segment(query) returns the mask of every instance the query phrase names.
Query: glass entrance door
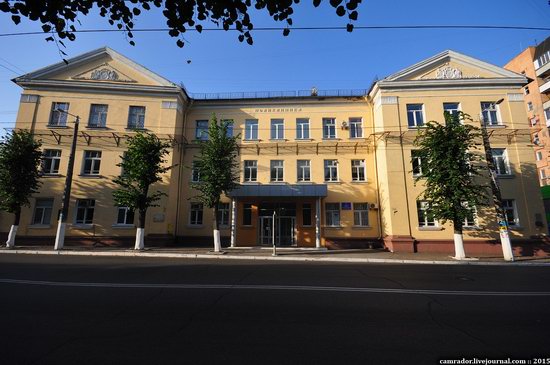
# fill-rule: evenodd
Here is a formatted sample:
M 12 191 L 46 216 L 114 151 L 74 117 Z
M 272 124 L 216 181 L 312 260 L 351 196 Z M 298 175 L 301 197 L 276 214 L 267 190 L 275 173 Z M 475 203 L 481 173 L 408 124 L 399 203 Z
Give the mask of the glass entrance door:
M 295 244 L 295 217 L 276 217 L 275 222 L 275 241 L 277 246 L 290 246 Z M 261 245 L 273 245 L 273 216 L 259 216 L 260 224 L 259 223 L 260 233 L 259 237 Z

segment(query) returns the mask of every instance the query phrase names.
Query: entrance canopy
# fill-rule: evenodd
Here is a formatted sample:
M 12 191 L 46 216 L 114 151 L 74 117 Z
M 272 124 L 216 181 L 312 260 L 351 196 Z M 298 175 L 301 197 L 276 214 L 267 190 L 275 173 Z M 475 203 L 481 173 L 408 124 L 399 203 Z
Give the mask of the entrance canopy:
M 293 185 L 266 184 L 264 185 L 241 185 L 237 188 L 229 193 L 229 196 L 233 198 L 238 197 L 318 197 L 327 197 L 327 185 L 323 184 Z

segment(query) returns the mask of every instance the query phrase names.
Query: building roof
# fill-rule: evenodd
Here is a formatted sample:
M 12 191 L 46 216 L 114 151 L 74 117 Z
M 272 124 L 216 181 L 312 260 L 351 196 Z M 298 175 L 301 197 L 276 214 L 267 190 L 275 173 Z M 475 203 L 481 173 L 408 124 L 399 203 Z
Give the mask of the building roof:
M 293 184 L 295 185 L 287 184 L 266 184 L 264 185 L 241 185 L 236 189 L 229 193 L 229 197 L 326 197 L 328 193 L 327 184 L 311 184 L 303 185 Z

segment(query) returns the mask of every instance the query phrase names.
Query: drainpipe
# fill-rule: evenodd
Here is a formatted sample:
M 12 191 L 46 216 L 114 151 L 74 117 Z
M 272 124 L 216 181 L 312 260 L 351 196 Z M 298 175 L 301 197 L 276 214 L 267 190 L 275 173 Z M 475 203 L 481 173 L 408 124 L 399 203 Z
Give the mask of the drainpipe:
M 182 144 L 180 148 L 180 161 L 178 175 L 177 199 L 176 206 L 176 217 L 174 230 L 175 240 L 177 244 L 178 229 L 179 215 L 181 195 L 181 189 L 182 183 L 181 178 L 183 167 L 184 169 L 183 163 L 185 146 L 184 146 L 183 142 L 185 139 L 185 134 L 187 118 L 188 111 L 190 110 L 193 104 L 193 99 L 190 99 L 186 107 L 184 112 L 182 129 L 181 133 L 182 139 Z
M 408 220 L 409 236 L 412 237 L 412 231 L 411 220 L 410 209 L 408 189 L 407 180 L 405 160 L 405 156 L 403 144 L 403 135 L 401 123 L 401 117 L 399 99 L 398 97 L 397 109 L 398 115 L 398 121 L 400 137 L 400 145 L 402 157 L 403 174 L 403 178 L 405 190 L 405 194 Z
M 368 98 L 368 102 L 371 103 L 371 111 L 372 135 L 374 139 L 373 142 L 373 146 L 375 162 L 375 178 L 376 182 L 378 213 L 377 211 L 378 229 L 378 240 L 381 241 L 383 236 L 382 227 L 381 208 L 380 189 L 379 176 L 378 172 L 377 153 L 376 140 L 375 133 L 376 133 L 374 121 L 374 104 L 370 98 Z

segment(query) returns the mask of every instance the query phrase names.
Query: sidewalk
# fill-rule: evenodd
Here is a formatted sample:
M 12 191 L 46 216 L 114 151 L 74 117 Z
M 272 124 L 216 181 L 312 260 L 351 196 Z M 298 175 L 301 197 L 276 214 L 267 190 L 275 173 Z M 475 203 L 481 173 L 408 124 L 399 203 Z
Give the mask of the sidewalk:
M 550 266 L 550 257 L 517 257 L 515 262 L 505 262 L 502 257 L 494 256 L 487 256 L 472 258 L 462 261 L 453 260 L 448 254 L 428 253 L 393 253 L 378 249 L 346 250 L 336 250 L 296 248 L 277 248 L 277 256 L 273 256 L 273 250 L 269 248 L 224 248 L 222 254 L 212 252 L 210 248 L 198 247 L 194 248 L 172 247 L 148 247 L 142 251 L 135 251 L 129 248 L 111 247 L 69 246 L 60 251 L 55 251 L 52 246 L 17 246 L 13 249 L 0 248 L 0 254 L 28 254 L 51 255 L 96 256 L 129 257 L 183 258 L 192 259 L 257 260 L 328 262 L 410 264 L 477 265 L 516 265 Z

